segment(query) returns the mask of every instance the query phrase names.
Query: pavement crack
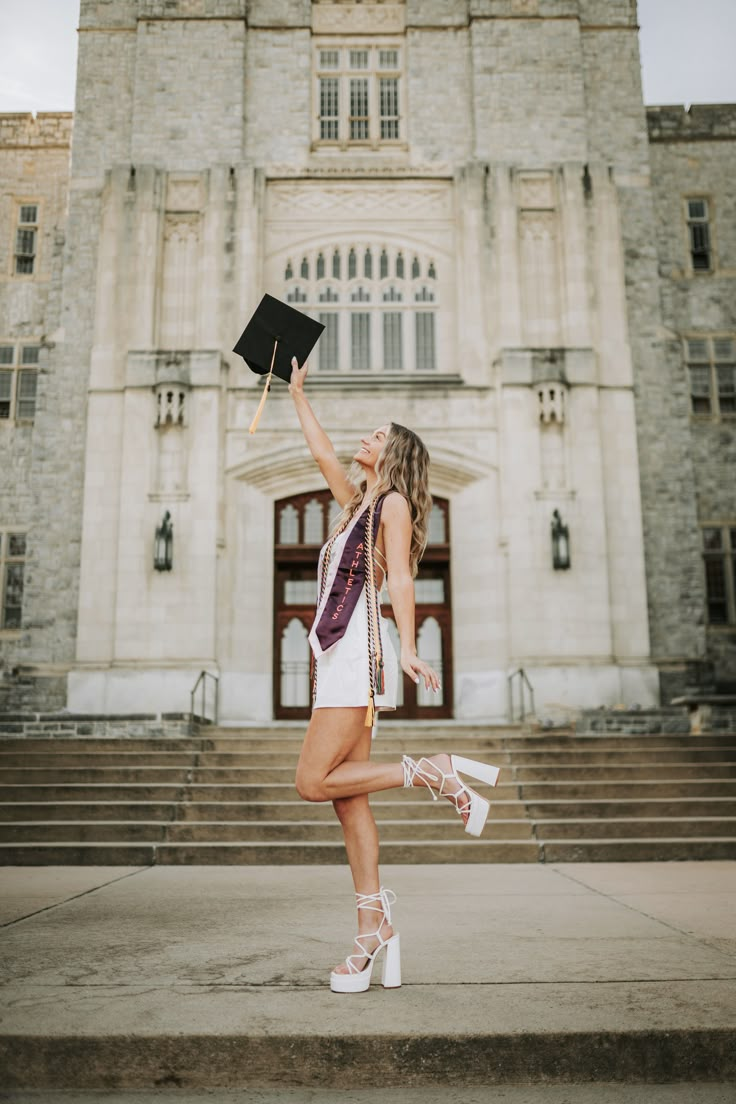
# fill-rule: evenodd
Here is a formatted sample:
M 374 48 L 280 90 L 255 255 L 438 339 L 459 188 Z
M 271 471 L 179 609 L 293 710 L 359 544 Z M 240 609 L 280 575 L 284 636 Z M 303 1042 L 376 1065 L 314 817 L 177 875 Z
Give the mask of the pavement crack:
M 42 913 L 59 908 L 70 902 L 90 895 L 115 883 L 140 874 L 151 868 L 147 866 L 123 874 L 91 887 L 79 893 L 70 896 L 46 906 L 36 909 L 29 913 L 11 920 L 0 923 L 0 928 L 7 928 L 18 924 Z
M 733 962 L 734 958 L 733 953 L 725 950 L 704 937 L 700 937 L 674 923 L 653 915 L 641 908 L 593 886 L 574 876 L 566 870 L 562 870 L 555 866 L 551 867 L 556 873 L 591 892 L 640 916 L 659 924 L 701 946 L 706 946 Z

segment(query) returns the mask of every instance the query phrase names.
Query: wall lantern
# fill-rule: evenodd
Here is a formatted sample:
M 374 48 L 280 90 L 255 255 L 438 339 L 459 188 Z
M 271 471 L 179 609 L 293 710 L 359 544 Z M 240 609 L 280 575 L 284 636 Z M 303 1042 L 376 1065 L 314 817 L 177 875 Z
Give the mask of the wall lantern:
M 154 546 L 154 568 L 158 571 L 171 571 L 173 562 L 173 526 L 170 513 L 167 509 L 160 525 L 156 527 Z
M 568 569 L 570 565 L 570 547 L 568 526 L 563 524 L 558 510 L 554 509 L 551 526 L 553 565 L 554 569 Z

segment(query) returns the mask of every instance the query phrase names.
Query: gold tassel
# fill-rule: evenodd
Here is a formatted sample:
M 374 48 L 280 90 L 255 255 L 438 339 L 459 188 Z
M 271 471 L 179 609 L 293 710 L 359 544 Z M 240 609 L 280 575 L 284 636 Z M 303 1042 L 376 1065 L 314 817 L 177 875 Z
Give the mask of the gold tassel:
M 372 693 L 368 705 L 365 721 L 365 727 L 373 727 L 375 711 L 373 697 Z
M 270 390 L 274 364 L 278 340 L 275 340 L 274 345 L 270 368 L 259 405 L 249 428 L 250 435 L 255 434 L 266 400 L 268 394 Z

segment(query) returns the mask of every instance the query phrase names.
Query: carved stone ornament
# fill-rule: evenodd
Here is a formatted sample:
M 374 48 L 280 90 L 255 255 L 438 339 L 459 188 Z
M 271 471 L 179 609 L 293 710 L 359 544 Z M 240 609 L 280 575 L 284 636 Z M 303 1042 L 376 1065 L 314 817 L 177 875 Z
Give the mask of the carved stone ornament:
M 203 204 L 202 184 L 199 178 L 176 179 L 170 177 L 167 183 L 166 210 L 173 212 L 197 212 L 201 211 Z
M 199 241 L 200 215 L 191 213 L 173 214 L 167 213 L 164 226 L 164 241 L 169 242 L 181 242 Z
M 312 29 L 314 34 L 390 34 L 403 33 L 405 28 L 405 4 L 383 3 L 379 1 L 370 3 L 312 3 Z
M 314 187 L 304 183 L 273 182 L 267 188 L 267 220 L 291 220 L 312 216 L 329 216 L 331 220 L 344 216 L 354 220 L 379 217 L 392 218 L 420 217 L 424 219 L 448 219 L 452 217 L 452 192 L 449 183 L 413 183 L 403 187 L 393 187 L 389 184 L 322 183 Z
M 156 414 L 155 427 L 160 428 L 167 426 L 185 426 L 187 412 L 186 408 L 187 388 L 179 384 L 163 383 L 156 386 Z
M 538 409 L 540 422 L 547 424 L 555 422 L 560 425 L 565 422 L 565 408 L 566 386 L 559 381 L 552 381 L 537 385 Z
M 518 183 L 519 206 L 523 209 L 540 210 L 554 209 L 555 205 L 553 182 L 551 174 L 545 173 L 543 174 L 527 174 L 519 176 Z

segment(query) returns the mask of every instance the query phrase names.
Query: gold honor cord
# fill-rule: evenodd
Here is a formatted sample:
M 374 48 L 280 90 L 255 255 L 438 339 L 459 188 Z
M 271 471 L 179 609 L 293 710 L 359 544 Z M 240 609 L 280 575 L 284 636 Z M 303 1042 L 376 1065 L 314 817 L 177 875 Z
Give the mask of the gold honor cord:
M 270 388 L 273 370 L 278 343 L 278 339 L 275 339 L 272 357 L 269 372 L 267 376 L 263 392 L 259 405 L 249 428 L 249 434 L 255 434 Z

